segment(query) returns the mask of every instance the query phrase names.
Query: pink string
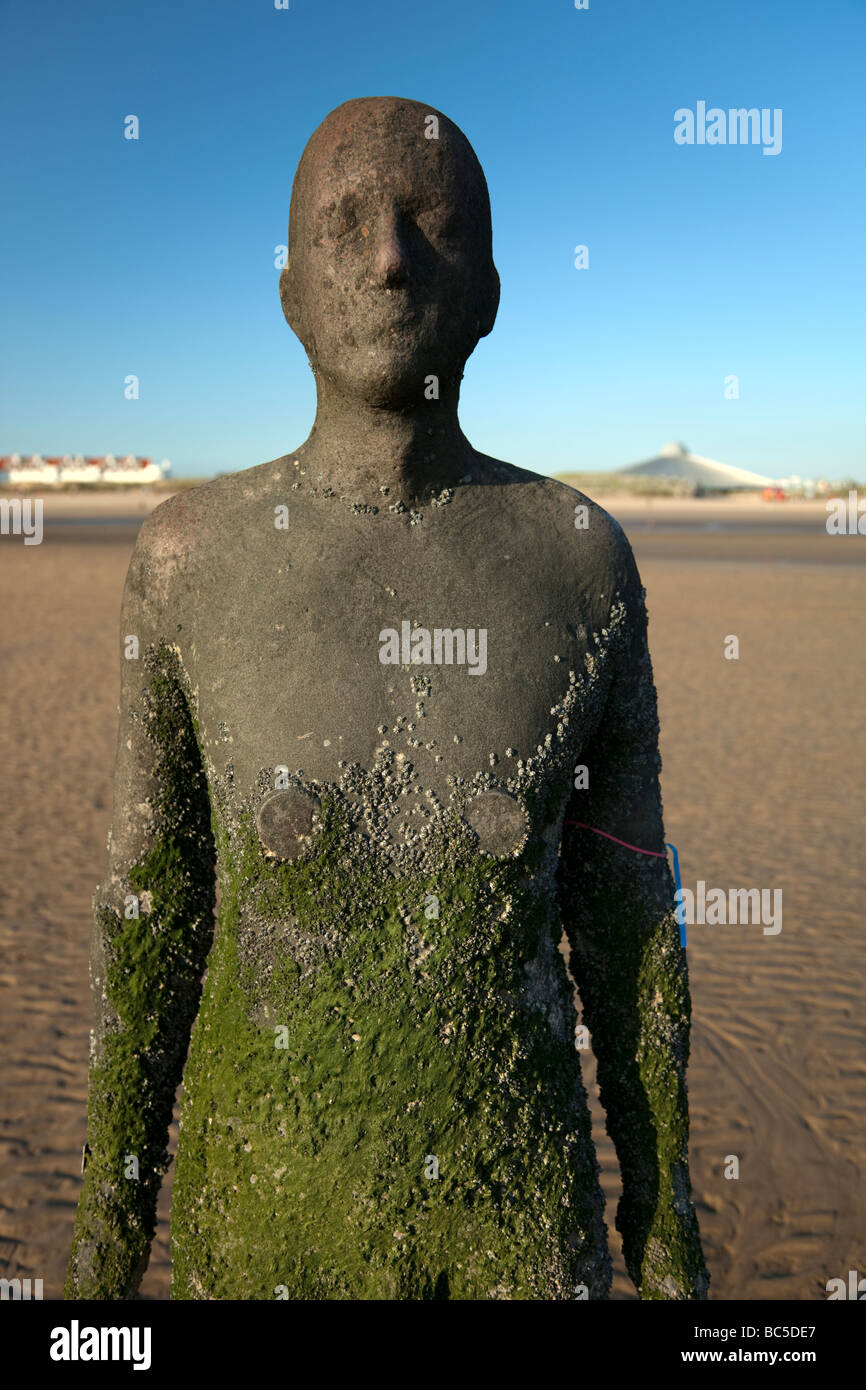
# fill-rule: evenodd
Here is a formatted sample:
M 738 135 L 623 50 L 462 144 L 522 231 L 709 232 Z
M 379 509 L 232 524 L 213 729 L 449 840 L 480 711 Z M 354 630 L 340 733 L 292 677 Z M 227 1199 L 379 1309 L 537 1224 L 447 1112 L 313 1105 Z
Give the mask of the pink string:
M 646 850 L 630 844 L 608 833 L 584 823 L 571 820 L 566 820 L 564 824 L 588 829 L 595 833 L 605 837 L 612 841 L 637 852 L 658 857 L 667 858 L 666 854 L 659 852 Z

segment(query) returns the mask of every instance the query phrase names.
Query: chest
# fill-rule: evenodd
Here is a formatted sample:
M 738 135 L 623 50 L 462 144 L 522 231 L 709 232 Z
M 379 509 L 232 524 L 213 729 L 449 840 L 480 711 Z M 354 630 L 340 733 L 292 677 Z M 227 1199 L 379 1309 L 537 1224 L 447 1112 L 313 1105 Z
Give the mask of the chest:
M 302 535 L 291 531 L 235 548 L 190 595 L 191 620 L 185 660 L 196 691 L 201 734 L 218 769 L 231 762 L 237 788 L 249 788 L 263 768 L 285 767 L 305 781 L 336 782 L 346 764 L 371 769 L 384 748 L 412 764 L 423 785 L 443 798 L 453 778 L 469 781 L 481 772 L 505 777 L 556 737 L 564 701 L 570 700 L 569 740 L 577 750 L 590 731 L 592 712 L 572 697 L 593 640 L 592 620 L 554 554 L 545 554 L 536 534 L 491 522 L 468 529 L 458 522 L 428 526 L 347 524 L 328 526 L 313 516 Z

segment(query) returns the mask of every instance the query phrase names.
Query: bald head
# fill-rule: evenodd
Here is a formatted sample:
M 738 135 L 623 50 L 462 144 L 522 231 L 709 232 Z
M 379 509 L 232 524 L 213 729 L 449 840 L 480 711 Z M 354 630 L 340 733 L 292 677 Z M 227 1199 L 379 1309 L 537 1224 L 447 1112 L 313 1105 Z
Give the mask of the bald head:
M 466 360 L 480 338 L 491 331 L 498 306 L 499 282 L 492 258 L 489 198 L 483 172 L 468 140 L 454 123 L 431 107 L 395 96 L 352 100 L 333 110 L 312 135 L 301 158 L 292 191 L 288 263 L 280 279 L 281 297 L 286 318 L 305 346 L 315 373 L 373 404 L 401 404 L 413 399 L 431 374 L 444 381 L 459 381 Z

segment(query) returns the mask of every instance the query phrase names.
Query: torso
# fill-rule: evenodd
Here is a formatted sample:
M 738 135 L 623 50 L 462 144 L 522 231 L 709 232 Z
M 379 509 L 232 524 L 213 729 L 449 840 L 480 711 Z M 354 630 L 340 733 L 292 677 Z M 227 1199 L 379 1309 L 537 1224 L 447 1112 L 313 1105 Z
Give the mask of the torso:
M 574 491 L 503 465 L 500 484 L 466 488 L 410 526 L 405 515 L 354 513 L 339 498 L 309 495 L 285 458 L 175 500 L 156 527 L 174 646 L 187 678 L 214 810 L 222 901 L 203 1005 L 191 1046 L 173 1215 L 176 1297 L 273 1297 L 275 1288 L 310 1297 L 575 1297 L 581 1282 L 599 1297 L 609 1273 L 586 1103 L 575 1048 L 570 985 L 559 953 L 555 877 L 559 834 L 573 766 L 600 719 L 605 695 L 604 638 L 614 598 L 617 540 L 610 518 L 593 508 L 588 529 L 574 528 Z M 487 629 L 486 672 L 471 675 L 471 664 L 382 664 L 380 634 L 406 621 L 415 629 Z M 263 842 L 256 816 L 281 783 L 290 796 L 316 798 L 315 834 L 286 856 Z M 274 507 L 288 505 L 288 529 L 274 527 Z
M 197 508 L 178 532 L 189 566 L 172 602 L 182 628 L 175 638 L 195 692 L 206 754 L 221 773 L 232 763 L 236 790 L 251 790 L 260 769 L 284 766 L 322 784 L 339 779 L 341 761 L 371 768 L 384 745 L 410 758 L 425 786 L 445 799 L 449 775 L 468 779 L 494 768 L 497 778 L 512 776 L 518 759 L 531 758 L 557 726 L 550 711 L 569 691 L 569 671 L 581 675 L 592 638 L 608 620 L 612 598 L 610 518 L 594 507 L 588 530 L 574 528 L 575 491 L 512 468 L 499 486 L 464 487 L 445 506 L 425 508 L 419 525 L 388 512 L 385 498 L 377 515 L 353 515 L 344 501 L 290 488 L 297 476 L 287 458 L 201 489 L 185 499 Z M 428 629 L 486 629 L 486 672 L 472 675 L 470 663 L 393 665 L 380 662 L 380 632 L 406 623 Z M 283 503 L 288 507 L 288 529 L 276 529 L 274 508 Z M 419 696 L 416 678 L 427 676 L 431 688 Z M 579 743 L 592 729 L 575 731 Z

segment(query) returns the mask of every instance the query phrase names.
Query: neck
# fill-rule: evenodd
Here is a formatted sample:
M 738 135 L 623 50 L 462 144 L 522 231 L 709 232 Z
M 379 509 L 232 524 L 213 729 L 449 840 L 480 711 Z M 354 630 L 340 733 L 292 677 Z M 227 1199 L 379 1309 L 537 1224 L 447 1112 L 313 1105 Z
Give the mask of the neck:
M 381 506 L 399 501 L 409 508 L 437 494 L 445 487 L 453 487 L 470 471 L 474 452 L 460 427 L 457 412 L 459 384 L 436 400 L 424 400 L 416 407 L 378 407 L 342 392 L 320 376 L 317 380 L 317 415 L 311 434 L 298 455 L 310 485 L 333 487 L 339 494 L 364 503 Z

